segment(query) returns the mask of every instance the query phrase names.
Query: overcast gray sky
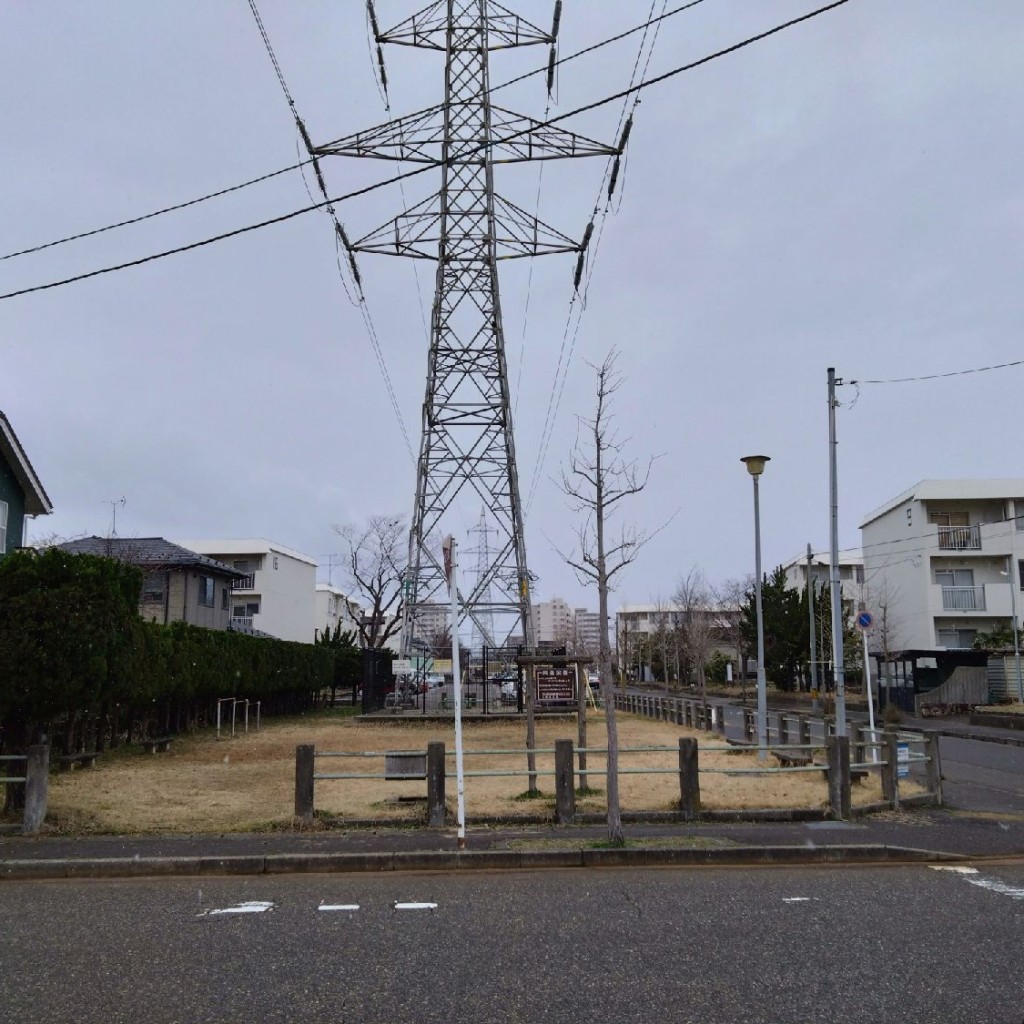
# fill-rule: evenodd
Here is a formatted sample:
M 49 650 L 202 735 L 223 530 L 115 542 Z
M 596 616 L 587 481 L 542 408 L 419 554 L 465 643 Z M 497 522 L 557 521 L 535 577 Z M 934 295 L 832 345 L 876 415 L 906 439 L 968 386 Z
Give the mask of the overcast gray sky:
M 636 456 L 663 455 L 626 517 L 651 529 L 678 512 L 625 576 L 614 603 L 670 596 L 679 575 L 698 565 L 716 582 L 752 570 L 752 487 L 739 457 L 770 454 L 761 489 L 765 567 L 829 542 L 826 367 L 851 380 L 939 373 L 1021 359 L 1024 188 L 1020 174 L 1024 33 L 1020 4 L 1007 0 L 854 0 L 838 10 L 646 91 L 632 133 L 621 204 L 606 223 L 564 392 L 525 528 L 537 595 L 597 607 L 550 547 L 572 544 L 572 519 L 553 478 L 593 400 L 591 363 L 617 345 L 626 377 L 615 411 Z M 332 526 L 382 512 L 409 513 L 416 477 L 361 320 L 339 283 L 331 224 L 316 213 L 193 252 L 66 287 L 0 302 L 0 399 L 57 509 L 29 535 L 107 533 L 116 498 L 120 536 L 271 537 L 326 562 L 341 546 Z M 245 0 L 178 0 L 174 3 L 53 0 L 0 6 L 1 251 L 9 252 L 192 198 L 297 162 L 295 129 Z M 840 388 L 840 544 L 856 547 L 864 514 L 923 477 L 1016 477 L 1022 367 L 931 382 Z M 317 143 L 387 119 L 373 76 L 362 0 L 260 0 L 260 10 L 296 103 Z M 308 205 L 303 179 L 295 172 L 224 198 L 115 232 L 0 263 L 2 293 L 137 257 Z M 529 496 L 570 300 L 573 256 L 535 260 L 525 323 L 527 265 L 510 268 L 502 290 L 522 489 Z M 428 353 L 420 303 L 432 299 L 432 266 L 421 265 L 418 285 L 408 262 L 364 255 L 359 263 L 384 356 L 415 447 Z M 816 7 L 812 0 L 708 0 L 663 24 L 650 65 L 653 76 Z M 599 160 L 544 167 L 540 217 L 578 237 L 592 210 L 605 164 Z M 637 36 L 562 67 L 554 115 L 627 86 L 637 51 Z M 560 44 L 562 56 L 646 19 L 649 0 L 565 0 Z M 387 47 L 393 112 L 416 110 L 442 98 L 443 56 Z M 396 186 L 339 208 L 354 237 L 402 207 Z M 334 159 L 327 169 L 333 194 L 387 177 L 390 164 Z M 498 188 L 531 209 L 538 183 L 536 166 L 500 169 Z M 541 76 L 507 90 L 501 103 L 540 118 L 546 100 Z M 547 62 L 542 49 L 493 56 L 493 83 Z M 566 125 L 612 142 L 621 102 Z M 414 1 L 378 0 L 378 19 L 387 27 L 418 9 Z M 551 0 L 508 0 L 508 6 L 547 26 Z M 409 203 L 437 188 L 431 172 L 405 184 Z

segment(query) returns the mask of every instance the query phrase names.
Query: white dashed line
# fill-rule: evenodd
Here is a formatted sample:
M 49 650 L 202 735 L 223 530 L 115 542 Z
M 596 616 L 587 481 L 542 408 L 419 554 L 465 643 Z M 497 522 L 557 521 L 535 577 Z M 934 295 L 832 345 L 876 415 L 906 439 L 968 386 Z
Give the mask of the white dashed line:
M 395 910 L 436 910 L 438 903 L 426 902 L 413 902 L 403 903 L 397 902 L 393 905 Z
M 270 910 L 274 907 L 274 903 L 270 901 L 247 901 L 232 907 L 216 909 L 211 909 L 198 916 L 211 916 L 235 914 L 250 914 L 263 913 Z
M 356 904 L 320 904 L 317 909 L 324 912 L 345 911 L 353 912 L 360 910 L 360 905 Z
M 949 867 L 932 865 L 933 870 L 940 870 L 959 874 L 969 883 L 983 889 L 1015 899 L 1024 900 L 1024 888 L 1012 886 L 998 880 L 984 877 L 980 875 L 977 869 L 968 867 Z
M 797 896 L 799 897 L 786 897 L 782 898 L 782 902 L 786 903 L 809 902 L 811 898 L 809 897 Z

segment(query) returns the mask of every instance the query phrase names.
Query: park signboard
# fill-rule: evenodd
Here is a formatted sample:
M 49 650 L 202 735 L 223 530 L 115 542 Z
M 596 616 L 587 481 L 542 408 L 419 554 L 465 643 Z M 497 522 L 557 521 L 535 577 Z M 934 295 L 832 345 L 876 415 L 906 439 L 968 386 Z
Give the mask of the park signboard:
M 554 704 L 573 704 L 576 698 L 575 685 L 575 670 L 571 667 L 551 667 L 545 666 L 536 668 L 535 672 L 536 692 L 537 703 Z

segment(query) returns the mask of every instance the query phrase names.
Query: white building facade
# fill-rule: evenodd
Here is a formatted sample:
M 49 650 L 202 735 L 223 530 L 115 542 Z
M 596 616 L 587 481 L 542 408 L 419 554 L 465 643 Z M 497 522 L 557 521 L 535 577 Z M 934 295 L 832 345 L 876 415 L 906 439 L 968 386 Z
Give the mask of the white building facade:
M 340 625 L 342 632 L 355 632 L 358 645 L 359 625 L 363 612 L 359 604 L 338 588 L 330 584 L 320 582 L 316 584 L 315 595 L 314 628 L 316 633 L 323 633 L 326 629 L 332 633 Z
M 280 639 L 309 643 L 314 641 L 316 598 L 316 559 L 266 539 L 190 539 L 177 542 L 183 546 L 220 561 L 246 575 L 236 581 L 230 594 L 232 628 L 256 630 Z
M 962 480 L 924 480 L 865 517 L 861 525 L 865 575 L 865 601 L 878 626 L 880 609 L 891 617 L 891 635 L 887 639 L 888 650 L 970 649 L 977 633 L 1010 624 L 1014 605 L 1021 602 L 1024 573 L 1024 479 Z
M 843 604 L 848 613 L 867 606 L 863 551 L 855 549 L 839 551 L 838 565 Z M 783 563 L 788 588 L 802 591 L 806 590 L 808 575 L 808 560 L 805 554 Z M 831 580 L 830 551 L 819 551 L 811 552 L 810 569 L 810 578 L 817 588 L 828 587 Z
M 559 597 L 555 597 L 548 601 L 536 602 L 532 607 L 535 642 L 560 644 L 569 642 L 573 639 L 575 628 L 575 614 L 566 601 Z

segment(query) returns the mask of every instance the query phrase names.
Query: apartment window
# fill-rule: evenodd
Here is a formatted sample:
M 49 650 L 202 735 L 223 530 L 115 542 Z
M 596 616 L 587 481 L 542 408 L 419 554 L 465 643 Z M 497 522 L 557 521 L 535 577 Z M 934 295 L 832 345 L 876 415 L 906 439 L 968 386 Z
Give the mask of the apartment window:
M 1019 498 L 1013 500 L 1013 512 L 1015 523 L 1015 529 L 1018 531 L 1024 531 L 1024 498 Z
M 251 563 L 247 560 L 234 560 L 232 564 L 233 568 L 244 574 L 249 574 L 252 570 Z
M 972 569 L 951 569 L 949 570 L 936 570 L 935 575 L 937 583 L 944 587 L 974 587 L 974 574 Z
M 6 540 L 8 517 L 8 504 L 0 500 L 0 554 L 6 553 L 7 549 Z
M 236 618 L 244 618 L 253 616 L 259 614 L 260 610 L 260 606 L 259 602 L 249 602 L 244 604 L 237 604 L 233 606 L 232 616 Z
M 212 576 L 199 576 L 199 605 L 207 607 L 214 607 L 215 601 L 215 582 Z
M 1017 560 L 1017 565 L 1020 590 L 1024 591 L 1024 561 Z
M 863 585 L 864 581 L 864 567 L 859 565 L 853 567 L 853 575 L 855 583 Z
M 968 649 L 972 647 L 977 631 L 972 629 L 964 629 L 951 628 L 937 630 L 938 645 L 947 648 Z

